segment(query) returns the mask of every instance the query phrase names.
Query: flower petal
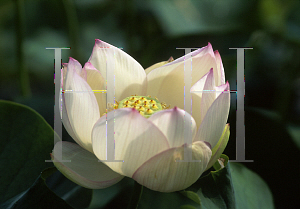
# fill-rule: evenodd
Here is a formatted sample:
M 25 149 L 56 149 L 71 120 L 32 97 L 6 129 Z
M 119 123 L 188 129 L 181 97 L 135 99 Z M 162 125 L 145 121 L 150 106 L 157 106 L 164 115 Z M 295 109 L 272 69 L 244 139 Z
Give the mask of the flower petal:
M 221 136 L 227 121 L 229 111 L 230 103 L 230 99 L 229 84 L 228 82 L 223 86 L 225 87 L 224 92 L 220 93 L 219 95 L 209 108 L 199 128 L 197 134 L 195 138 L 195 141 L 206 141 L 210 143 L 212 148 L 216 146 L 217 143 Z
M 211 156 L 211 151 L 209 147 L 203 141 L 198 141 L 186 147 L 190 151 L 192 151 L 193 160 L 198 160 L 201 162 L 177 162 L 178 160 L 182 160 L 184 155 L 184 144 L 180 147 L 175 147 L 160 153 L 150 159 L 146 162 L 136 171 L 132 177 L 135 180 L 140 184 L 145 186 L 150 189 L 157 191 L 164 192 L 172 192 L 184 189 L 188 187 L 194 183 L 201 175 L 204 171 L 208 163 Z
M 103 77 L 106 81 L 106 68 L 107 63 L 115 61 L 111 63 L 114 67 L 115 83 L 115 96 L 116 100 L 121 100 L 131 95 L 137 94 L 138 95 L 145 95 L 147 86 L 146 74 L 142 66 L 134 59 L 129 55 L 123 51 L 118 48 L 111 45 L 100 40 L 96 39 L 94 48 L 91 56 L 89 60 L 96 69 L 98 69 Z
M 78 140 L 77 136 L 74 131 L 70 122 L 67 112 L 65 98 L 63 93 L 62 92 L 59 96 L 59 101 L 61 101 L 60 106 L 61 104 L 61 115 L 62 121 L 64 125 L 64 126 L 68 133 L 79 145 L 83 147 L 83 145 L 79 139 Z M 66 76 L 68 63 L 63 63 L 63 69 L 61 69 L 61 89 L 63 89 L 63 79 L 64 81 Z
M 188 55 L 186 55 L 170 63 L 151 71 L 147 76 L 148 82 L 147 95 L 152 95 L 157 97 L 161 101 L 166 103 L 172 107 L 176 106 L 184 110 L 184 70 L 185 62 L 191 62 L 192 58 L 192 86 L 201 78 L 212 68 L 215 70 L 217 69 L 216 65 L 216 61 L 214 55 L 211 45 L 210 44 L 207 46 L 192 52 Z M 190 57 L 189 59 L 185 59 L 185 56 Z
M 106 81 L 98 70 L 89 62 L 87 62 L 84 66 L 87 76 L 87 82 L 93 91 L 97 101 L 99 107 L 100 115 L 103 115 L 106 111 L 106 91 L 105 93 L 106 87 Z
M 164 65 L 169 63 L 175 60 L 173 58 L 172 56 L 166 61 L 164 61 L 154 64 L 146 69 L 145 70 L 146 74 L 148 74 L 153 70 Z
M 185 114 L 189 114 L 183 110 L 176 107 L 172 108 L 174 109 L 169 109 L 162 111 L 160 111 L 154 114 L 149 118 L 147 119 L 149 120 L 155 124 L 164 134 L 167 138 L 170 145 L 170 147 L 177 147 L 183 145 L 185 142 L 184 124 L 185 122 Z M 195 137 L 197 130 L 196 124 L 195 120 L 191 117 L 192 118 L 191 125 L 191 142 L 194 137 Z
M 125 162 L 109 162 L 105 161 L 104 163 L 110 167 L 111 169 L 120 174 L 131 177 L 135 170 L 147 160 L 156 154 L 169 148 L 169 145 L 167 140 L 163 133 L 151 122 L 138 113 L 138 111 L 133 108 L 123 108 L 107 113 L 107 127 L 106 124 L 106 116 L 101 117 L 94 127 L 92 132 L 93 148 L 95 155 L 101 160 L 106 160 L 106 134 L 106 130 L 113 129 L 112 124 L 114 125 L 115 155 L 115 160 L 122 160 Z M 108 141 L 113 139 L 107 139 Z
M 217 144 L 212 150 L 212 155 L 210 160 L 206 169 L 207 171 L 211 166 L 215 165 L 214 164 L 219 158 L 225 149 L 228 142 L 230 133 L 229 124 L 226 124 L 226 125 L 223 132 L 221 137 Z
M 81 142 L 77 142 L 84 148 L 92 152 L 91 134 L 92 128 L 94 124 L 100 117 L 99 108 L 94 94 L 92 90 L 88 84 L 77 72 L 78 64 L 81 65 L 75 59 L 70 58 L 68 65 L 64 85 L 63 83 L 63 88 L 65 91 L 62 96 L 64 102 L 63 106 L 67 109 L 65 109 L 66 115 L 62 115 L 64 125 L 66 123 L 66 128 L 71 136 L 75 134 L 74 140 L 78 140 Z M 71 131 L 70 126 L 72 129 Z
M 51 155 L 53 162 L 57 169 L 69 179 L 74 182 L 86 188 L 93 189 L 100 189 L 108 187 L 120 181 L 124 176 L 120 175 L 112 170 L 104 164 L 98 161 L 95 155 L 85 150 L 76 144 L 74 143 L 63 141 L 59 141 L 55 146 L 52 154 Z M 58 161 L 57 156 L 62 156 L 62 160 L 71 160 L 71 162 Z
M 192 86 L 190 90 L 192 98 L 192 115 L 195 120 L 197 125 L 197 129 L 198 129 L 201 123 L 201 108 L 202 92 L 204 90 L 204 86 L 206 82 L 208 75 L 211 71 L 210 71 L 207 73 L 199 80 Z
M 221 57 L 217 49 L 215 52 L 214 50 L 215 57 L 217 64 L 217 79 L 218 77 L 216 84 L 218 86 L 225 84 L 225 76 L 224 69 Z
M 213 102 L 216 98 L 215 86 L 215 82 L 214 77 L 213 70 L 212 68 L 209 72 L 203 88 L 204 92 L 202 92 L 201 106 L 197 108 L 201 109 L 201 123 L 203 120 L 204 116 L 205 116 L 207 111 Z

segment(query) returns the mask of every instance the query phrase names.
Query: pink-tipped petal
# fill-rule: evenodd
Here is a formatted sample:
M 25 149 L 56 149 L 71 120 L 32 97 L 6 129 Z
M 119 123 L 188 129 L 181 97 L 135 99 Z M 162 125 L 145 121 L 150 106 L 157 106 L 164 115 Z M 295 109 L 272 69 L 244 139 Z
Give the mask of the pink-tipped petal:
M 230 98 L 229 83 L 227 82 L 224 90 L 216 99 L 212 104 L 208 110 L 198 130 L 197 134 L 195 138 L 195 141 L 206 141 L 210 143 L 212 147 L 216 146 L 216 145 L 220 138 L 222 134 L 227 121 L 229 111 L 230 103 Z
M 218 82 L 215 84 L 218 86 L 225 84 L 225 76 L 224 69 L 221 57 L 218 51 L 217 50 L 214 52 L 217 64 L 217 68 Z
M 202 141 L 198 141 L 189 146 L 185 145 L 178 147 L 170 148 L 170 149 L 160 153 L 150 159 L 146 162 L 136 171 L 132 177 L 135 180 L 140 184 L 145 186 L 150 189 L 157 191 L 164 192 L 172 192 L 182 190 L 188 187 L 194 183 L 201 175 L 205 170 L 211 156 L 211 151 L 209 147 Z M 192 152 L 193 160 L 197 160 L 200 162 L 176 162 L 183 159 L 184 155 L 184 147 L 185 146 L 188 151 Z
M 106 124 L 106 116 L 101 117 L 94 127 L 92 132 L 93 146 L 93 150 L 98 159 L 102 160 L 106 160 L 106 140 L 114 140 L 112 139 L 106 139 L 106 131 L 114 131 L 114 135 L 115 147 L 114 151 L 115 156 L 115 160 L 122 160 L 125 162 L 103 162 L 116 172 L 123 175 L 131 177 L 135 170 L 151 157 L 160 152 L 169 148 L 169 145 L 167 140 L 163 133 L 150 121 L 138 113 L 138 111 L 132 108 L 122 108 L 109 112 L 107 115 L 107 126 Z M 115 126 L 113 130 L 112 124 Z
M 152 121 L 164 134 L 167 138 L 170 145 L 170 147 L 177 147 L 182 145 L 189 139 L 185 139 L 185 133 L 184 129 L 185 119 L 185 114 L 189 115 L 188 113 L 183 110 L 176 107 L 172 108 L 174 109 L 163 110 L 165 111 L 160 111 L 152 115 L 148 120 Z M 191 132 L 190 137 L 191 135 L 190 142 L 195 137 L 197 130 L 196 124 L 195 120 L 191 117 L 192 121 L 190 121 L 191 125 Z
M 143 68 L 136 60 L 126 53 L 120 49 L 107 43 L 100 40 L 96 39 L 94 48 L 91 56 L 88 61 L 97 69 L 98 69 L 105 80 L 106 78 L 107 65 L 109 65 L 109 69 L 114 68 L 115 84 L 115 97 L 118 101 L 135 94 L 140 95 L 145 95 L 147 86 L 146 74 Z
M 185 69 L 185 63 L 190 62 L 192 63 L 192 86 L 207 73 L 211 68 L 216 69 L 216 63 L 213 51 L 210 44 L 207 46 L 192 52 L 188 55 L 186 57 L 192 57 L 188 59 L 184 57 L 184 56 L 170 63 L 151 71 L 147 76 L 148 82 L 147 95 L 154 95 L 161 101 L 166 103 L 172 107 L 176 106 L 184 110 L 184 85 Z
M 77 184 L 90 189 L 101 189 L 106 188 L 120 181 L 124 176 L 120 175 L 112 170 L 103 163 L 99 162 L 95 155 L 85 150 L 76 144 L 69 142 L 63 141 L 59 141 L 55 146 L 52 154 L 51 155 L 54 164 L 60 172 L 64 175 L 69 179 Z M 58 156 L 62 156 L 62 159 L 58 159 Z M 71 162 L 64 162 L 64 161 L 71 160 Z
M 72 70 L 76 71 L 76 73 L 86 81 L 87 79 L 87 77 L 86 72 L 84 68 L 82 68 L 81 64 L 75 59 L 71 57 L 69 58 L 69 62 L 67 66 L 68 66 L 68 69 L 72 68 Z
M 61 105 L 65 108 L 64 113 L 67 115 L 62 115 L 63 124 L 66 121 L 66 129 L 71 135 L 75 135 L 74 139 L 87 150 L 92 152 L 91 134 L 92 128 L 94 124 L 100 117 L 99 108 L 94 94 L 91 88 L 88 84 L 77 72 L 78 64 L 76 64 L 77 60 L 71 59 L 68 65 L 63 88 L 66 91 L 63 94 L 63 100 L 64 104 Z

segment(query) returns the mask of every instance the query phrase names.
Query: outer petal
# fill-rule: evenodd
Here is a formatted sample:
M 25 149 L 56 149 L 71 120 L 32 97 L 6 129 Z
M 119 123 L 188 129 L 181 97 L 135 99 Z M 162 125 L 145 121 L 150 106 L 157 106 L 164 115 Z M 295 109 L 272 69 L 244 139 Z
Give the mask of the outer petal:
M 218 51 L 216 51 L 218 50 L 214 51 L 215 57 L 217 64 L 217 70 L 218 68 L 217 72 L 218 74 L 217 73 L 218 82 L 215 84 L 218 86 L 225 84 L 225 76 L 224 69 L 221 57 Z
M 215 70 L 217 69 L 216 65 L 216 61 L 214 55 L 211 45 L 209 45 L 198 50 L 192 52 L 189 54 L 193 57 L 186 60 L 184 56 L 170 63 L 151 71 L 147 76 L 148 81 L 148 85 L 147 94 L 155 96 L 161 101 L 165 102 L 172 107 L 176 106 L 184 110 L 184 68 L 185 62 L 191 62 L 192 58 L 192 85 L 193 85 L 201 78 L 212 68 Z
M 212 155 L 207 167 L 206 170 L 208 170 L 219 158 L 225 149 L 228 142 L 230 133 L 229 124 L 226 124 L 225 128 L 220 139 L 217 144 L 212 150 Z
M 131 177 L 137 168 L 154 155 L 169 148 L 168 141 L 164 135 L 153 123 L 142 116 L 133 108 L 122 108 L 109 112 L 107 116 L 107 128 L 106 125 L 106 117 L 101 117 L 94 127 L 92 132 L 93 148 L 95 155 L 101 160 L 106 160 L 106 129 L 109 130 L 113 128 L 110 124 L 114 124 L 115 154 L 115 160 L 122 160 L 125 162 L 103 162 L 106 164 L 113 170 L 123 175 Z M 110 123 L 111 121 L 115 121 L 114 123 Z M 114 117 L 111 115 L 115 113 Z
M 229 91 L 225 91 L 220 94 L 212 104 L 208 110 L 198 130 L 195 140 L 196 141 L 200 140 L 209 142 L 211 145 L 211 147 L 215 147 L 223 132 L 228 116 L 230 104 L 230 93 Z M 225 90 L 229 90 L 229 84 L 228 82 L 224 85 L 225 87 L 224 91 Z
M 100 189 L 108 187 L 120 181 L 124 177 L 113 171 L 103 163 L 99 162 L 97 158 L 91 153 L 85 150 L 76 144 L 71 142 L 61 141 L 56 144 L 52 153 L 51 156 L 54 161 L 54 165 L 58 168 L 59 171 L 72 181 L 86 188 L 93 189 Z M 63 160 L 71 160 L 71 162 L 59 162 L 56 156 L 63 154 Z
M 76 66 L 80 65 L 75 59 L 70 58 L 64 84 L 63 86 L 66 91 L 63 95 L 63 98 L 66 115 L 62 116 L 63 123 L 66 124 L 66 128 L 70 135 L 75 135 L 74 140 L 78 140 L 78 143 L 86 149 L 92 152 L 91 136 L 91 132 L 94 124 L 100 117 L 98 105 L 95 96 L 87 82 L 80 76 L 79 76 L 77 72 Z
M 211 156 L 211 151 L 209 147 L 203 141 L 198 141 L 187 147 L 192 150 L 193 158 L 195 160 L 202 160 L 199 162 L 175 162 L 178 160 L 182 160 L 184 155 L 184 145 L 180 147 L 175 147 L 160 153 L 150 159 L 146 162 L 136 171 L 132 177 L 134 179 L 139 183 L 145 186 L 150 189 L 157 191 L 164 192 L 172 192 L 184 189 L 188 187 L 194 183 L 201 175 L 204 171 L 208 163 Z
M 106 81 L 98 70 L 89 62 L 87 62 L 84 66 L 87 76 L 87 82 L 93 91 L 97 101 L 99 107 L 100 115 L 103 115 L 106 111 L 106 93 L 102 90 L 106 90 Z
M 163 110 L 165 111 L 160 111 L 151 116 L 148 120 L 152 121 L 164 134 L 167 138 L 170 145 L 170 147 L 176 147 L 180 146 L 185 143 L 184 134 L 184 127 L 185 119 L 184 121 L 185 114 L 189 114 L 183 110 L 176 107 L 172 108 L 174 109 Z M 191 131 L 191 142 L 194 137 L 195 137 L 197 130 L 196 124 L 195 120 L 191 117 L 192 118 Z
M 67 112 L 66 104 L 64 94 L 61 93 L 59 96 L 59 98 L 60 104 L 62 108 L 60 109 L 62 110 L 61 113 L 62 122 L 63 122 L 65 128 L 69 134 L 79 145 L 83 147 L 84 146 L 81 142 L 77 137 L 77 136 L 74 131 L 69 119 Z M 68 63 L 63 63 L 63 69 L 61 69 L 61 89 L 63 89 L 63 84 L 66 76 Z
M 147 86 L 146 74 L 143 68 L 139 63 L 126 53 L 116 47 L 102 41 L 96 39 L 94 48 L 91 56 L 88 61 L 91 62 L 93 66 L 97 68 L 106 80 L 106 68 L 107 62 L 114 62 L 115 86 L 115 96 L 116 100 L 121 100 L 129 96 L 134 94 L 141 95 L 145 95 Z

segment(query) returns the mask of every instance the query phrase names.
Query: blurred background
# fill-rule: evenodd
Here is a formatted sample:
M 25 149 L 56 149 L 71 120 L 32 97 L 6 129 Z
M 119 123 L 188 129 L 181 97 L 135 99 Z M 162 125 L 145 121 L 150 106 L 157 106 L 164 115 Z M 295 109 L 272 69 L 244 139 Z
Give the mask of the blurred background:
M 92 51 L 95 39 L 99 39 L 121 48 L 137 60 L 145 69 L 156 62 L 165 61 L 171 56 L 177 58 L 184 55 L 184 50 L 175 50 L 181 47 L 199 48 L 205 46 L 210 42 L 215 50 L 219 50 L 222 58 L 226 76 L 232 90 L 236 89 L 236 51 L 228 48 L 250 47 L 254 50 L 245 50 L 245 99 L 246 159 L 255 161 L 251 163 L 244 163 L 247 167 L 259 174 L 268 184 L 273 194 L 276 208 L 299 208 L 300 174 L 299 152 L 300 144 L 300 2 L 293 0 L 253 0 L 249 1 L 231 0 L 224 1 L 218 0 L 129 0 L 125 1 L 117 0 L 54 0 L 50 1 L 36 0 L 0 0 L 0 99 L 13 101 L 30 106 L 42 115 L 53 128 L 54 121 L 53 117 L 54 99 L 54 50 L 46 50 L 47 47 L 71 47 L 71 50 L 62 50 L 62 63 L 68 62 L 70 56 L 76 59 L 83 65 L 88 59 Z M 230 141 L 224 153 L 232 160 L 236 157 L 236 137 L 235 133 L 236 117 L 236 95 L 231 93 L 231 108 L 228 121 L 231 127 Z M 64 132 L 64 141 L 70 137 Z

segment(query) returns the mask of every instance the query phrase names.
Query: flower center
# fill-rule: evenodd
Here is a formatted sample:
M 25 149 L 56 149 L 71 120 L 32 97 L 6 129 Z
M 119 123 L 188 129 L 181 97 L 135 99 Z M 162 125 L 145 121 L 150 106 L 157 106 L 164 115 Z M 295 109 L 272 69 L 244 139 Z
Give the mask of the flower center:
M 141 96 L 133 95 L 131 96 L 126 98 L 120 101 L 119 103 L 117 100 L 115 105 L 108 103 L 108 107 L 107 112 L 109 112 L 115 109 L 124 108 L 134 108 L 143 116 L 147 118 L 148 118 L 153 114 L 164 109 L 169 109 L 170 105 L 168 106 L 163 102 L 160 103 L 158 99 L 155 96 L 155 99 L 151 98 L 151 96 L 150 95 L 146 96 Z M 106 113 L 102 114 L 105 115 Z
M 134 108 L 142 115 L 147 118 L 148 118 L 153 114 L 163 109 L 163 107 L 161 103 L 159 102 L 157 98 L 154 99 L 148 96 L 131 96 L 129 97 L 128 97 L 119 102 L 118 107 L 119 108 Z

